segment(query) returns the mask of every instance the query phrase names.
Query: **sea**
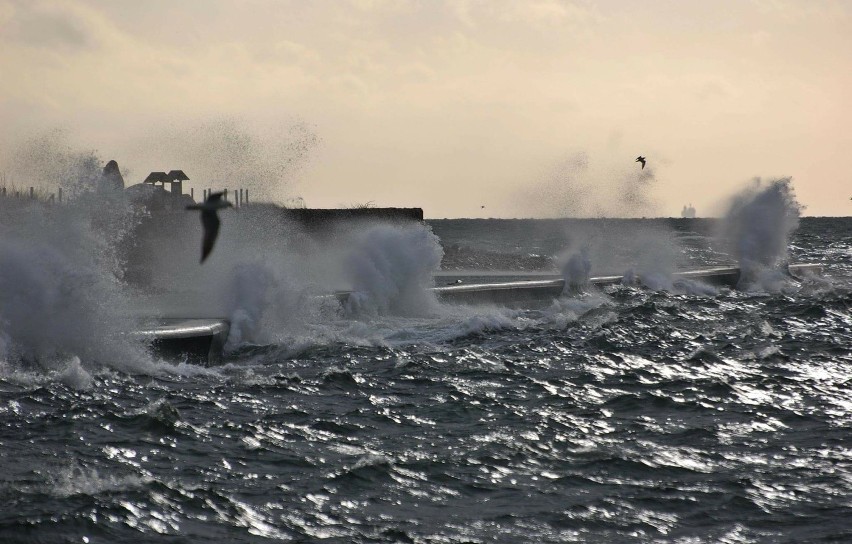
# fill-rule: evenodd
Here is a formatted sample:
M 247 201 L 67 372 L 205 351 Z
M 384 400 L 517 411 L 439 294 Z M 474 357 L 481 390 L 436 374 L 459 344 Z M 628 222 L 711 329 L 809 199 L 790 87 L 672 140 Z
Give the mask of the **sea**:
M 361 227 L 324 255 L 304 232 L 284 248 L 240 250 L 270 229 L 239 230 L 248 213 L 222 212 L 222 237 L 209 261 L 197 265 L 199 230 L 190 233 L 191 258 L 174 254 L 154 269 L 164 274 L 148 290 L 172 301 L 201 290 L 200 299 L 224 298 L 234 327 L 220 366 L 161 360 L 123 335 L 128 307 L 155 309 L 157 299 L 125 286 L 110 252 L 98 230 L 104 212 L 30 212 L 5 205 L 0 240 L 0 543 L 253 543 L 280 542 L 378 543 L 609 542 L 851 542 L 852 530 L 852 218 L 799 218 L 796 207 L 771 208 L 754 199 L 721 219 L 445 219 L 407 227 L 388 225 Z M 535 308 L 453 305 L 434 298 L 428 286 L 559 277 L 577 273 L 583 276 L 614 274 L 658 279 L 599 288 L 583 285 Z M 749 272 L 737 289 L 671 282 L 675 270 L 734 264 Z M 795 279 L 780 272 L 784 262 L 819 264 L 822 275 Z M 333 285 L 360 294 L 344 309 L 322 293 Z M 178 297 L 171 262 L 192 270 Z M 342 269 L 326 281 L 318 270 Z M 227 275 L 228 288 L 211 288 Z

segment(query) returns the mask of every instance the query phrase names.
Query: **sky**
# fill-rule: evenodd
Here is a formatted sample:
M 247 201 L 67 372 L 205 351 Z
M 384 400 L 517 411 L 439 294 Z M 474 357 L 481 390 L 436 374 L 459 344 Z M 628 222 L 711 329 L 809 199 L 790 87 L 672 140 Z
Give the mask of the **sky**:
M 730 196 L 756 178 L 790 177 L 806 215 L 848 216 L 852 210 L 852 33 L 852 0 L 738 0 L 734 1 L 426 0 L 0 0 L 0 173 L 19 186 L 60 184 L 42 169 L 38 175 L 24 164 L 64 153 L 94 151 L 101 160 L 117 159 L 128 184 L 140 182 L 151 171 L 185 169 L 194 188 L 251 187 L 253 198 L 284 202 L 299 196 L 311 207 L 367 205 L 423 207 L 426 217 L 674 216 L 691 202 L 702 216 L 718 213 Z M 645 171 L 634 160 L 639 154 L 648 158 Z

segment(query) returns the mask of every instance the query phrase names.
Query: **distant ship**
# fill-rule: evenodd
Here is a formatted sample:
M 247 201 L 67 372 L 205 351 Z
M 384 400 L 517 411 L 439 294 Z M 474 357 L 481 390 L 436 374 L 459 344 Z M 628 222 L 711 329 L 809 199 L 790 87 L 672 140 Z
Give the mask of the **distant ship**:
M 681 217 L 684 218 L 695 218 L 696 216 L 696 210 L 690 202 L 689 207 L 685 206 L 684 206 L 681 213 Z

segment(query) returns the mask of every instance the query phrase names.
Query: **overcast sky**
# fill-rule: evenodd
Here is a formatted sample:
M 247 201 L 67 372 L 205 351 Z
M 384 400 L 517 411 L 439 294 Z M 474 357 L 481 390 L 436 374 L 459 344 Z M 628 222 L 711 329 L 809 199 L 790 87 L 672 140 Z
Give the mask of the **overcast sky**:
M 852 0 L 627 1 L 369 0 L 306 1 L 238 0 L 0 0 L 0 135 L 7 177 L 25 186 L 15 162 L 33 142 L 50 140 L 80 150 L 95 150 L 103 160 L 116 159 L 134 184 L 153 170 L 185 169 L 197 190 L 211 186 L 251 186 L 256 195 L 280 201 L 299 195 L 315 208 L 363 203 L 423 207 L 427 217 L 602 215 L 677 215 L 691 201 L 701 214 L 712 214 L 727 197 L 754 177 L 791 177 L 807 215 L 850 215 L 852 203 Z M 641 153 L 649 162 L 644 173 L 634 159 Z

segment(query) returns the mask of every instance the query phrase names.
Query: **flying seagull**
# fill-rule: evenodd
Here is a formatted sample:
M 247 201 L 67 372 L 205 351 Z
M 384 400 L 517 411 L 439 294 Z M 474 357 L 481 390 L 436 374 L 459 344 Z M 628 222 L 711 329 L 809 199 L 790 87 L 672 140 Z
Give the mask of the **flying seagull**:
M 642 168 L 643 170 L 646 163 L 646 158 L 642 156 L 640 156 L 636 158 L 635 162 L 641 162 L 642 166 Z
M 202 244 L 201 264 L 208 257 L 212 250 L 218 234 L 220 223 L 217 213 L 218 208 L 219 209 L 233 206 L 230 202 L 223 200 L 223 192 L 211 193 L 202 204 L 194 204 L 185 206 L 187 210 L 201 210 L 201 220 L 204 232 Z

